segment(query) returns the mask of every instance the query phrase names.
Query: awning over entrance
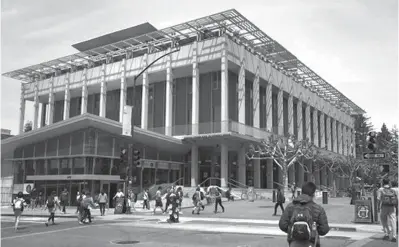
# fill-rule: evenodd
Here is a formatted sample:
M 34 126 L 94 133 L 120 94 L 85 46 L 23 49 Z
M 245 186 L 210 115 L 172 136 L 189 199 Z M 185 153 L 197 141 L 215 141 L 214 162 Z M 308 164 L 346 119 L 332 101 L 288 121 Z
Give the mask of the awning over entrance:
M 124 181 L 122 180 L 121 180 L 119 175 L 97 175 L 84 174 L 80 175 L 41 175 L 27 176 L 26 180 L 31 181 L 47 181 L 72 180 L 92 180 L 113 181 Z
M 34 130 L 3 140 L 1 144 L 1 149 L 3 153 L 13 152 L 17 147 L 27 145 L 36 142 L 38 142 L 85 128 L 89 127 L 93 127 L 115 135 L 121 135 L 122 131 L 122 124 L 116 121 L 86 113 L 57 123 Z M 137 142 L 165 151 L 169 151 L 175 153 L 184 153 L 190 150 L 190 145 L 184 145 L 182 140 L 150 131 L 142 129 L 138 127 L 134 127 L 134 138 Z

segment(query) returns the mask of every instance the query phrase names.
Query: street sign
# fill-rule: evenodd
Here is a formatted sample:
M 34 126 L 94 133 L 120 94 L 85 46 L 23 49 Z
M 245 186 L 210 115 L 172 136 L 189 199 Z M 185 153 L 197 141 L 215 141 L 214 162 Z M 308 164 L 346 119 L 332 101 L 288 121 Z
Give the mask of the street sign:
M 366 159 L 382 159 L 386 157 L 385 153 L 363 153 L 363 158 Z

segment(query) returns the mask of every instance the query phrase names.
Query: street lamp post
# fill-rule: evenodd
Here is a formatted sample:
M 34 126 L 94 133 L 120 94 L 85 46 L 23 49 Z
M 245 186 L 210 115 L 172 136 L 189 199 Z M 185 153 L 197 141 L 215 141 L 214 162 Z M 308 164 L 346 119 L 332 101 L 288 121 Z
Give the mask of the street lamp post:
M 148 69 L 154 64 L 161 59 L 167 56 L 180 50 L 180 48 L 177 43 L 173 42 L 174 46 L 175 46 L 173 50 L 166 53 L 156 59 L 145 67 L 140 73 L 135 76 L 134 75 L 133 86 L 133 92 L 132 111 L 131 118 L 132 116 L 131 126 L 132 124 L 131 130 L 132 140 L 134 137 L 134 128 L 135 110 L 135 106 L 134 101 L 135 103 L 136 87 L 136 82 L 139 77 Z M 133 166 L 133 156 L 134 144 L 130 142 L 129 146 L 128 151 L 128 158 L 129 174 L 126 174 L 126 186 L 126 195 L 127 197 L 128 186 L 131 190 L 133 181 L 132 180 L 134 172 L 132 171 L 137 167 Z M 130 178 L 130 183 L 128 183 L 128 182 Z M 140 181 L 141 185 L 142 181 Z

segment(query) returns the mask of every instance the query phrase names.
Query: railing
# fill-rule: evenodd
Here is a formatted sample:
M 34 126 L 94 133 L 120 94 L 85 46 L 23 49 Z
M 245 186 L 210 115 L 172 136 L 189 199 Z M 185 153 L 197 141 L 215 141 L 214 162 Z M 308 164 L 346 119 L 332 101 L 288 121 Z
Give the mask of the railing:
M 155 194 L 159 187 L 162 187 L 161 193 L 162 195 L 166 193 L 168 188 L 170 188 L 174 185 L 177 185 L 179 181 L 183 180 L 184 178 L 182 177 L 171 183 L 155 184 L 148 188 L 150 199 L 150 200 L 154 199 Z M 143 191 L 137 194 L 137 199 L 139 200 L 143 200 Z

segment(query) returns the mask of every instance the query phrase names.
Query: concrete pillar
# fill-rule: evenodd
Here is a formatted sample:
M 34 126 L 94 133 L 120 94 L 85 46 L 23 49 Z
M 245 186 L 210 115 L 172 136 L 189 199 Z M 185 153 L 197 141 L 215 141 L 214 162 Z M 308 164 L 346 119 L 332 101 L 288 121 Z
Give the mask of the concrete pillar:
M 254 161 L 253 159 L 254 171 L 254 187 L 257 188 L 261 188 L 261 170 L 260 161 L 259 159 L 255 159 Z
M 165 108 L 165 135 L 172 136 L 173 115 L 173 82 L 172 61 L 172 55 L 171 55 L 167 57 L 166 80 L 166 87 Z
M 256 128 L 260 128 L 260 95 L 259 76 L 259 67 L 257 67 L 253 84 L 253 91 L 252 89 L 253 96 L 252 94 L 253 102 L 253 113 L 254 111 L 253 118 L 253 126 Z M 260 179 L 259 181 L 259 187 L 260 185 Z
M 294 135 L 294 117 L 293 119 L 294 115 L 293 106 L 294 108 L 293 96 L 291 95 L 289 95 L 288 100 L 288 132 L 290 135 Z
M 193 45 L 193 60 L 192 81 L 192 135 L 198 135 L 199 115 L 199 71 L 197 57 L 197 51 L 198 43 L 196 40 Z
M 46 124 L 46 107 L 45 103 L 41 103 L 40 106 L 40 112 L 41 116 L 39 126 L 40 124 L 40 128 L 44 127 Z
M 331 134 L 331 117 L 329 116 L 327 116 L 326 121 L 326 134 L 327 132 L 325 139 L 326 137 L 327 145 L 327 150 L 332 151 Z
M 70 73 L 68 72 L 65 77 L 65 82 L 64 80 L 65 85 L 64 100 L 64 105 L 63 120 L 69 119 L 70 115 Z
M 328 178 L 327 170 L 328 170 L 326 166 L 323 166 L 322 170 L 321 171 L 321 185 L 326 186 L 327 186 L 328 182 L 327 184 L 327 176 Z
M 222 143 L 221 146 L 221 165 L 220 163 L 221 171 L 220 177 L 221 179 L 221 187 L 224 188 L 228 186 L 228 147 L 226 144 Z
M 48 112 L 47 114 L 48 122 L 47 120 L 48 125 L 49 125 L 53 124 L 54 116 L 54 96 L 55 98 L 54 89 L 54 77 L 52 77 L 50 81 L 49 90 L 48 108 Z
M 199 171 L 198 162 L 198 147 L 196 144 L 192 144 L 191 153 L 191 187 L 196 187 L 198 184 L 198 169 Z
M 148 127 L 148 103 L 149 93 L 149 89 L 148 72 L 147 71 L 142 74 L 142 100 L 141 119 L 141 128 L 143 129 L 147 129 Z M 143 67 L 147 66 L 148 62 L 148 53 L 145 53 L 143 57 Z
M 337 153 L 338 152 L 337 149 L 337 130 L 336 121 L 335 119 L 331 119 L 332 123 L 332 134 L 333 142 L 332 140 L 333 145 L 332 147 L 332 151 Z
M 246 185 L 246 162 L 245 149 L 245 145 L 241 146 L 238 155 L 238 182 L 242 185 Z
M 35 83 L 34 88 L 34 119 L 32 129 L 35 130 L 38 128 L 39 110 L 39 101 L 38 90 L 38 86 L 39 82 L 37 80 L 33 83 Z
M 310 106 L 311 105 L 307 104 L 305 110 L 305 116 L 306 138 L 307 138 L 310 143 L 311 141 L 311 134 L 310 117 Z
M 229 113 L 228 94 L 228 83 L 229 85 L 228 76 L 228 64 L 227 51 L 227 47 L 226 43 L 224 43 L 221 60 L 221 123 L 222 121 L 221 129 L 222 133 L 229 132 Z
M 302 101 L 300 100 L 298 100 L 297 105 L 297 128 L 298 132 L 297 135 L 297 140 L 302 140 L 303 138 L 303 118 L 302 105 Z
M 325 130 L 325 116 L 323 112 L 320 112 L 320 137 L 319 135 L 321 145 L 319 146 L 322 148 L 326 148 Z
M 271 159 L 267 159 L 266 161 L 266 165 L 267 181 L 267 189 L 273 189 L 273 183 L 274 185 L 273 180 L 274 180 L 273 175 L 273 160 Z
M 313 109 L 313 139 L 314 137 L 313 142 L 316 147 L 319 147 L 319 142 L 318 125 L 318 110 L 314 108 Z
M 100 94 L 100 103 L 99 116 L 105 118 L 106 116 L 106 106 L 107 90 L 106 75 L 106 64 L 102 64 L 101 73 L 101 82 L 100 87 L 101 85 Z
M 125 57 L 122 61 L 121 68 L 122 66 L 121 73 L 120 92 L 120 101 L 119 118 L 119 122 L 123 123 L 124 107 L 127 103 L 127 92 L 126 73 L 126 60 Z
M 356 145 L 355 140 L 355 132 L 352 128 L 351 130 L 351 153 L 356 159 L 355 143 Z
M 81 113 L 82 115 L 86 113 L 87 113 L 88 99 L 88 95 L 87 78 L 87 68 L 84 68 L 83 75 L 83 81 L 82 92 L 81 109 Z M 123 108 L 122 109 L 123 111 Z M 120 119 L 121 121 L 121 118 Z
M 284 134 L 284 126 L 283 101 L 283 90 L 281 89 L 279 89 L 277 96 L 277 114 L 278 120 L 277 118 L 278 124 L 278 134 L 283 136 Z
M 313 161 L 313 163 L 312 161 L 314 169 L 313 173 L 315 180 L 315 184 L 318 186 L 320 186 L 321 182 L 320 177 L 320 164 L 316 163 L 318 162 Z
M 338 133 L 337 142 L 338 147 L 337 149 L 337 153 L 342 154 L 342 125 L 341 123 L 337 121 L 337 135 Z
M 245 95 L 246 97 L 245 90 L 245 62 L 243 54 L 244 52 L 244 48 L 245 47 L 241 46 L 241 55 L 240 60 L 241 58 L 241 64 L 239 72 L 238 83 L 238 120 L 240 124 L 245 125 L 246 123 L 246 115 L 245 102 L 246 102 Z
M 267 131 L 272 132 L 273 132 L 273 128 L 272 113 L 273 115 L 272 106 L 272 85 L 271 83 L 267 83 L 266 88 L 266 127 Z
M 25 113 L 25 100 L 24 96 L 25 92 L 24 84 L 22 82 L 21 84 L 21 89 L 20 100 L 19 117 L 20 115 L 19 124 L 19 134 L 20 134 L 24 133 L 24 129 Z

